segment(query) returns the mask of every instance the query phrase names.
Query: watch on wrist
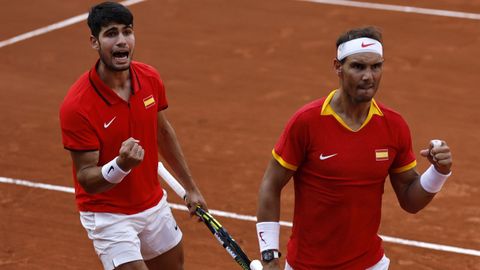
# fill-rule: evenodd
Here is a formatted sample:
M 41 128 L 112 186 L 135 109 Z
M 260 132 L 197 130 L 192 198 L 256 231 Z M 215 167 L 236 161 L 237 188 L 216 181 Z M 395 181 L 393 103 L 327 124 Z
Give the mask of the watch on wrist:
M 269 249 L 271 250 L 266 250 L 261 253 L 261 255 L 262 261 L 267 262 L 269 262 L 275 259 L 277 259 L 281 257 L 281 253 L 277 250 Z

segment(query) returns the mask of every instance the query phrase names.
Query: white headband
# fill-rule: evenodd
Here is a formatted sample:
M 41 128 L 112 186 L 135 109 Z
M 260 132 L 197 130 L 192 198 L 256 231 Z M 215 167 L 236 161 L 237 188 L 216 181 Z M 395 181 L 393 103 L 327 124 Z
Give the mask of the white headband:
M 370 52 L 378 54 L 383 57 L 383 49 L 382 44 L 378 41 L 374 39 L 368 38 L 358 38 L 343 43 L 338 46 L 337 53 L 337 59 L 341 61 L 348 56 L 358 53 Z

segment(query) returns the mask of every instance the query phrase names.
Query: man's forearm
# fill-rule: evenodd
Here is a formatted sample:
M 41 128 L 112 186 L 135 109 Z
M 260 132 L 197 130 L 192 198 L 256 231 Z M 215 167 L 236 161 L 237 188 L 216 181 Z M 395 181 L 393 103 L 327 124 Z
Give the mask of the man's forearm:
M 417 213 L 425 207 L 431 202 L 435 195 L 431 193 L 426 192 L 422 187 L 420 183 L 420 177 L 418 179 L 412 182 L 409 187 L 406 191 L 406 198 L 405 202 L 402 206 L 403 209 L 410 213 Z
M 104 179 L 101 171 L 101 167 L 88 167 L 90 168 L 85 168 L 77 172 L 77 178 L 79 183 L 86 192 L 90 194 L 96 194 L 104 192 L 110 189 L 116 185 L 109 182 Z
M 257 216 L 258 222 L 275 221 L 279 221 L 280 217 L 280 200 L 281 190 L 278 190 L 271 186 L 267 181 L 263 181 L 261 187 L 260 186 L 258 205 Z

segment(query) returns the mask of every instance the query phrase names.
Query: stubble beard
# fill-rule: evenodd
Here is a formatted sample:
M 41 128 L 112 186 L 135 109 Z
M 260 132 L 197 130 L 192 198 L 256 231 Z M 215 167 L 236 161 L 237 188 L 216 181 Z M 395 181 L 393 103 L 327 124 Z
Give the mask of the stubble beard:
M 373 95 L 372 97 L 368 96 L 369 97 L 365 96 L 358 96 L 354 98 L 355 103 L 364 103 L 369 102 L 373 99 Z

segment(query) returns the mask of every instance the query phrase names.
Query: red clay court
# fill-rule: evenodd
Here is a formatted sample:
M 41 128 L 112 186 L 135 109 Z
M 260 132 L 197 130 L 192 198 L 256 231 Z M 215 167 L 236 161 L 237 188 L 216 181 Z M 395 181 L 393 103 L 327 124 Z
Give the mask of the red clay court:
M 392 259 L 391 270 L 439 270 L 480 270 L 480 194 L 477 157 L 480 146 L 480 93 L 479 89 L 480 1 L 454 0 L 427 1 L 371 0 L 383 4 L 398 5 L 413 4 L 417 7 L 458 12 L 443 16 L 339 5 L 346 2 L 366 5 L 366 2 L 346 1 L 330 4 L 290 0 L 147 0 L 130 5 L 135 17 L 136 43 L 135 59 L 152 65 L 158 69 L 166 85 L 170 106 L 166 113 L 176 130 L 193 173 L 211 209 L 221 210 L 249 216 L 255 216 L 257 191 L 272 148 L 287 120 L 296 109 L 307 102 L 325 95 L 338 85 L 332 64 L 337 36 L 347 28 L 372 24 L 383 28 L 386 60 L 383 79 L 377 100 L 400 112 L 410 124 L 420 172 L 429 164 L 417 153 L 433 138 L 445 139 L 452 149 L 454 157 L 453 174 L 442 191 L 424 211 L 414 216 L 401 211 L 388 180 L 384 197 L 381 235 L 458 248 L 454 251 L 445 251 L 385 241 L 386 254 Z M 0 95 L 1 148 L 0 155 L 0 269 L 52 269 L 102 269 L 91 244 L 80 224 L 72 193 L 5 183 L 13 178 L 65 187 L 72 187 L 70 156 L 62 147 L 58 116 L 59 105 L 71 84 L 96 61 L 97 54 L 89 46 L 89 33 L 85 20 L 8 45 L 2 42 L 27 32 L 83 14 L 97 1 L 22 0 L 4 2 L 0 11 L 3 26 L 0 30 L 0 50 L 3 61 L 0 67 L 1 88 Z M 191 221 L 185 211 L 173 211 L 184 233 L 186 269 L 239 269 L 202 224 Z M 251 257 L 259 257 L 254 222 L 216 216 Z M 291 221 L 293 208 L 293 191 L 291 182 L 282 195 L 282 220 Z M 282 227 L 281 245 L 284 252 L 290 228 Z M 170 192 L 169 200 L 174 203 L 182 203 Z M 470 255 L 458 251 L 471 250 Z

